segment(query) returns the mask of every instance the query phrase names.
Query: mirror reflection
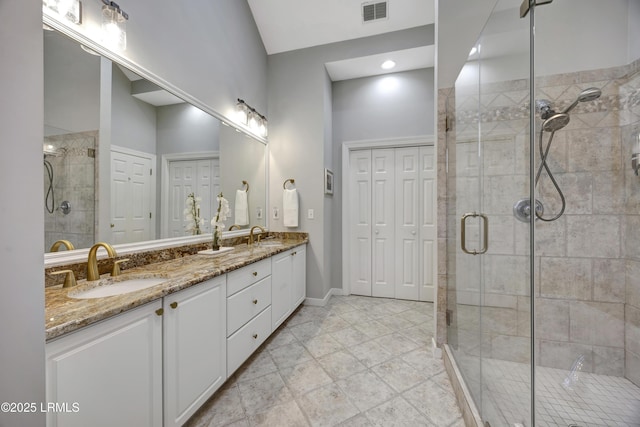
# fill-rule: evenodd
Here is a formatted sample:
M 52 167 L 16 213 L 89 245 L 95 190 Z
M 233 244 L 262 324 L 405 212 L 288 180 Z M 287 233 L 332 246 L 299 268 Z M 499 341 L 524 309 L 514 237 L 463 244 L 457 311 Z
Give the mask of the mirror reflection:
M 241 229 L 256 225 L 265 225 L 266 182 L 265 177 L 266 145 L 251 138 L 123 67 L 99 56 L 58 32 L 44 30 L 45 99 L 43 152 L 45 225 L 45 252 L 49 252 L 56 241 L 69 241 L 75 249 L 86 248 L 101 240 L 116 244 L 137 242 L 211 232 L 211 220 L 217 209 L 216 196 L 221 192 L 230 203 L 231 216 L 225 223 L 227 231 L 234 223 Z M 192 198 L 196 204 L 192 210 L 189 202 Z M 61 251 L 69 245 L 57 244 Z

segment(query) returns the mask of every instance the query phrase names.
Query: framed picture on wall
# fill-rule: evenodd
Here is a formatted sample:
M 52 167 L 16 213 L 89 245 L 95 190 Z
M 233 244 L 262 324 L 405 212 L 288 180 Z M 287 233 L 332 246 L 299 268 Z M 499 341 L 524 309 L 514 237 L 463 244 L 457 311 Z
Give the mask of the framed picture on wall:
M 328 169 L 325 169 L 325 188 L 324 193 L 329 195 L 333 195 L 334 187 L 334 177 L 333 172 Z

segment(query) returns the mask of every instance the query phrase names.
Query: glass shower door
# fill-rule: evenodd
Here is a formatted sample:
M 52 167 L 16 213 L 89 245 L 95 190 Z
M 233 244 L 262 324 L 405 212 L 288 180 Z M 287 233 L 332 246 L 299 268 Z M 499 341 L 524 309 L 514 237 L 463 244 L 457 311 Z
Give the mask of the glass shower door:
M 530 200 L 529 162 L 530 32 L 529 17 L 520 19 L 520 2 L 504 0 L 497 3 L 459 75 L 448 104 L 449 116 L 455 118 L 447 135 L 448 161 L 447 186 L 450 199 L 448 205 L 448 301 L 451 323 L 448 329 L 449 345 L 482 419 L 493 427 L 518 425 L 531 426 L 531 325 L 530 320 L 531 290 L 530 221 L 521 222 L 514 217 L 514 204 L 522 199 Z

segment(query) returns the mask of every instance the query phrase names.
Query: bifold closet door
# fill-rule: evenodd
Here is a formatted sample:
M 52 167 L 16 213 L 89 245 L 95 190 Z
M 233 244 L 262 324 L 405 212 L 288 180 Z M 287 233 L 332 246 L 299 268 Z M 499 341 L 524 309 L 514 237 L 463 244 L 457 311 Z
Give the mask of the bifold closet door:
M 419 275 L 420 271 L 418 263 L 419 257 L 419 185 L 420 181 L 419 158 L 419 147 L 414 147 L 396 149 L 395 154 L 395 253 L 396 260 L 395 271 L 395 298 L 402 299 L 418 300 L 420 282 Z
M 372 231 L 371 222 L 371 150 L 360 150 L 358 151 L 351 151 L 349 161 L 349 220 L 350 228 L 349 245 L 350 251 L 348 259 L 349 265 L 349 281 L 352 294 L 368 296 L 372 296 L 371 275 L 371 258 L 372 250 L 371 235 Z
M 436 225 L 435 180 L 436 176 L 434 146 L 362 150 L 350 151 L 349 192 L 350 251 L 348 261 L 349 277 L 352 294 L 424 301 L 433 301 L 436 272 Z
M 394 251 L 394 218 L 395 214 L 394 185 L 394 149 L 380 149 L 378 150 L 364 150 L 352 151 L 350 157 L 350 204 L 349 208 L 350 222 L 350 275 L 351 293 L 359 295 L 393 298 L 395 296 L 394 273 L 395 256 Z
M 394 196 L 395 186 L 395 149 L 377 149 L 371 151 L 372 165 L 372 227 L 373 231 L 372 238 L 372 289 L 371 296 L 380 297 L 394 298 L 396 293 L 395 278 L 395 260 L 396 256 L 395 243 L 395 205 L 396 201 Z

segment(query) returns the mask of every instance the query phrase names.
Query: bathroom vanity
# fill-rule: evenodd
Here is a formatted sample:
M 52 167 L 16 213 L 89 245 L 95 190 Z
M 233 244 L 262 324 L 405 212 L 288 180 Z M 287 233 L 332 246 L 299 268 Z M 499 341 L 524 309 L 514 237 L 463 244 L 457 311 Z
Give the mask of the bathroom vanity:
M 46 288 L 46 355 L 47 401 L 66 404 L 70 411 L 54 411 L 47 414 L 48 426 L 134 426 L 181 426 L 212 395 L 305 299 L 306 250 L 307 236 L 298 239 L 272 240 L 266 245 L 240 245 L 229 253 L 213 258 L 201 255 L 194 255 L 134 268 L 124 272 L 121 279 L 153 277 L 165 279 L 162 283 L 145 289 L 115 296 L 87 299 L 73 298 L 96 284 L 79 282 L 78 286 L 70 289 L 58 286 Z

